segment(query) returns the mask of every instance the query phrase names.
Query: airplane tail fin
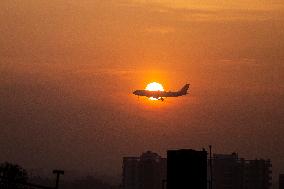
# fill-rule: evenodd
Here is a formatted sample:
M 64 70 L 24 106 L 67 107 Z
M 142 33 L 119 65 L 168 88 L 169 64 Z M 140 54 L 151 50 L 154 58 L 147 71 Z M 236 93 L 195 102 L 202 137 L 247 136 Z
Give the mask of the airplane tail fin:
M 189 88 L 189 84 L 185 84 L 187 85 L 183 85 L 185 86 L 179 90 L 181 91 L 178 91 L 182 94 L 180 95 L 186 95 Z

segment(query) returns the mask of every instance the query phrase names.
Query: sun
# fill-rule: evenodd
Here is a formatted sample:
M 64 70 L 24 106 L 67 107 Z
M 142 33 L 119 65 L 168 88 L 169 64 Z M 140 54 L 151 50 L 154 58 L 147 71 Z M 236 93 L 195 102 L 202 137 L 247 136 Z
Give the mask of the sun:
M 146 87 L 145 90 L 152 91 L 164 91 L 164 90 L 163 86 L 159 83 L 155 82 L 151 82 L 153 83 L 149 83 Z M 148 99 L 153 100 L 158 100 L 158 99 L 151 97 Z
M 164 89 L 162 85 L 156 82 L 151 82 L 153 83 L 150 83 L 147 85 L 145 90 L 152 91 L 164 91 Z

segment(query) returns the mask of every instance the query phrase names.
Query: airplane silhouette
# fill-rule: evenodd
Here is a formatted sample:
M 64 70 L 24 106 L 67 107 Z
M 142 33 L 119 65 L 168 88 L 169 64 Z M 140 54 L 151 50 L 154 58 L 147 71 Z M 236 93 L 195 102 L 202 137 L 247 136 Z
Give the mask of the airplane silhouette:
M 135 95 L 140 96 L 145 96 L 149 98 L 151 97 L 156 99 L 159 100 L 164 101 L 164 97 L 175 97 L 182 96 L 188 94 L 189 84 L 186 84 L 185 86 L 178 91 L 174 92 L 168 91 L 156 91 L 140 90 L 136 90 L 132 93 Z

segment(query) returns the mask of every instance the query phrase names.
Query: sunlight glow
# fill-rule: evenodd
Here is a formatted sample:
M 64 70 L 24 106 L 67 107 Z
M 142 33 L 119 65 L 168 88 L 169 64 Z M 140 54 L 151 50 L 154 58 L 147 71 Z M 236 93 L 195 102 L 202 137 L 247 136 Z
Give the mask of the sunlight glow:
M 162 85 L 156 82 L 151 82 L 153 83 L 148 84 L 145 89 L 145 90 L 152 91 L 164 91 L 164 89 Z
M 153 83 L 148 84 L 145 89 L 145 90 L 152 91 L 164 91 L 164 90 L 163 86 L 159 83 L 155 82 L 151 82 Z M 151 97 L 148 99 L 153 100 L 158 100 L 158 99 Z

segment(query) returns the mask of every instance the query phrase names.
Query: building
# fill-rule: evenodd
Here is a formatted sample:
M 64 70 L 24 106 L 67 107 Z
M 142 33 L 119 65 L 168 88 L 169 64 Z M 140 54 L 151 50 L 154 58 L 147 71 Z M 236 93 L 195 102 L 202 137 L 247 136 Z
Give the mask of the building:
M 138 189 L 138 167 L 140 158 L 138 157 L 124 157 L 123 160 L 123 176 L 122 185 L 124 189 Z
M 236 153 L 230 154 L 214 154 L 212 162 L 213 170 L 213 189 L 269 189 L 271 186 L 271 164 L 270 160 L 257 159 L 253 160 L 246 160 L 242 158 L 240 159 Z
M 243 167 L 242 169 L 241 164 L 238 163 L 238 155 L 235 153 L 231 154 L 215 154 L 214 153 L 212 162 L 213 172 L 212 176 L 213 178 L 213 189 L 239 189 L 243 188 L 243 183 L 242 178 L 243 172 L 242 174 Z
M 207 189 L 207 151 L 197 151 L 189 149 L 183 149 L 181 150 L 169 150 L 167 153 L 167 189 L 184 189 L 188 188 L 188 189 L 192 188 L 197 189 Z
M 122 187 L 125 189 L 161 189 L 163 184 L 163 180 L 167 179 L 166 178 L 166 159 L 161 157 L 157 154 L 150 151 L 148 151 L 144 153 L 139 157 L 124 157 L 123 160 L 123 174 Z
M 244 188 L 247 189 L 269 189 L 271 186 L 271 179 L 272 181 L 271 172 L 272 174 L 271 168 L 271 164 L 270 160 L 256 159 L 254 160 L 241 160 L 241 163 L 244 168 Z
M 284 189 L 284 174 L 280 174 L 279 177 L 279 189 Z

